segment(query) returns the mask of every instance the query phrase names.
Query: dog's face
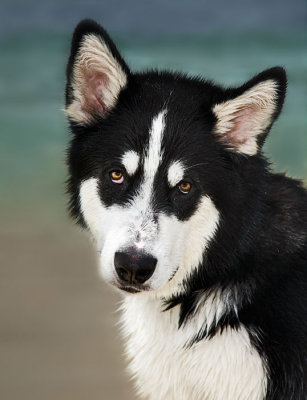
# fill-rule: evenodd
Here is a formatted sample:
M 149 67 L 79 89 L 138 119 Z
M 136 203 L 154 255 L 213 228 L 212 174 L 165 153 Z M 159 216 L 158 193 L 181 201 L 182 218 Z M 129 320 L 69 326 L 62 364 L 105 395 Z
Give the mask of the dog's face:
M 230 207 L 240 208 L 242 204 L 236 204 L 238 188 L 232 185 L 245 185 L 237 166 L 256 157 L 263 139 L 280 110 L 283 101 L 285 81 L 283 70 L 277 68 L 266 71 L 237 89 L 224 90 L 207 82 L 169 73 L 132 74 L 104 30 L 93 22 L 85 21 L 78 26 L 75 32 L 67 72 L 66 110 L 74 136 L 69 150 L 70 192 L 72 213 L 88 229 L 95 240 L 100 256 L 100 271 L 106 281 L 128 292 L 150 291 L 170 294 L 180 292 L 184 281 L 202 264 L 204 254 L 216 236 Z

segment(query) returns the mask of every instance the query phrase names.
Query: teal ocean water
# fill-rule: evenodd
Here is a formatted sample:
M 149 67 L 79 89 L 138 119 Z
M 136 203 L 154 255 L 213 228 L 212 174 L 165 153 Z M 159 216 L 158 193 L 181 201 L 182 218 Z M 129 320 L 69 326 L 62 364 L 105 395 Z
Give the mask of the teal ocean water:
M 70 44 L 70 34 L 48 31 L 28 32 L 4 35 L 0 39 L 1 52 L 0 99 L 0 181 L 2 221 L 40 220 L 52 224 L 65 218 L 65 179 L 66 175 L 65 152 L 69 136 L 63 110 L 65 70 L 65 66 Z M 275 171 L 286 171 L 290 175 L 303 179 L 307 177 L 307 32 L 246 32 L 236 33 L 223 32 L 190 36 L 156 37 L 142 37 L 135 35 L 115 35 L 116 42 L 133 70 L 138 70 L 154 68 L 178 70 L 193 75 L 200 75 L 228 86 L 239 84 L 264 69 L 276 65 L 282 65 L 287 69 L 289 79 L 288 94 L 282 115 L 274 126 L 265 146 L 266 153 L 271 155 Z

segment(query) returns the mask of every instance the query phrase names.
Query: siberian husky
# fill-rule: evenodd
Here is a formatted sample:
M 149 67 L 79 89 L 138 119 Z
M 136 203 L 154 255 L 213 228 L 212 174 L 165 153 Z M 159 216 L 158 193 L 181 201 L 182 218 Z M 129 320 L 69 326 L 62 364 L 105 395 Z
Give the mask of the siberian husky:
M 122 326 L 130 368 L 140 398 L 154 400 L 307 400 L 306 366 L 307 336 L 306 310 L 307 195 L 300 182 L 273 172 L 261 149 L 269 130 L 282 109 L 287 85 L 285 71 L 280 66 L 265 70 L 239 87 L 225 88 L 202 79 L 189 77 L 180 73 L 151 71 L 142 73 L 132 73 L 105 30 L 93 21 L 84 20 L 75 29 L 67 68 L 66 111 L 73 137 L 68 152 L 70 209 L 72 215 L 93 237 L 99 253 L 99 270 L 105 280 L 123 293 Z

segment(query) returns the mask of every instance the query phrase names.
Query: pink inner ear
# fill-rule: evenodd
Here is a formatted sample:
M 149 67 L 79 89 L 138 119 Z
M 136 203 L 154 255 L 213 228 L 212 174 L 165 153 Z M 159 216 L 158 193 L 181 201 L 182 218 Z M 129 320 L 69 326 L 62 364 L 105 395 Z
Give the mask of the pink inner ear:
M 240 145 L 245 143 L 249 140 L 252 135 L 253 137 L 253 132 L 255 128 L 255 123 L 257 119 L 257 107 L 248 106 L 241 109 L 234 113 L 231 122 L 234 124 L 230 131 L 226 133 L 227 141 L 231 142 L 234 145 Z
M 83 97 L 84 101 L 82 105 L 82 110 L 92 113 L 106 113 L 106 107 L 103 100 L 103 91 L 107 84 L 107 80 L 105 75 L 101 73 L 86 73 L 86 86 L 83 90 Z

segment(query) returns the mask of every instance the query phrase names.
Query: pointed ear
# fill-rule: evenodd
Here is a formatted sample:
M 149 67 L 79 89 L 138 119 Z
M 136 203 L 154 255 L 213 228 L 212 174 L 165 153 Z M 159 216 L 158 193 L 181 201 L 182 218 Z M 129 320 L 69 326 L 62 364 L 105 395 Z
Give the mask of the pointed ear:
M 216 122 L 214 132 L 218 137 L 230 150 L 247 155 L 255 155 L 263 143 L 267 133 L 280 112 L 284 101 L 287 83 L 284 69 L 280 67 L 277 67 L 264 71 L 239 88 L 226 90 L 225 95 L 226 99 L 214 105 L 213 112 L 216 117 Z
M 72 41 L 71 52 L 67 67 L 66 104 L 65 111 L 70 121 L 80 124 L 85 124 L 89 123 L 98 116 L 103 117 L 115 106 L 121 90 L 126 86 L 128 77 L 130 72 L 107 33 L 104 29 L 93 21 L 89 20 L 84 20 L 78 24 L 75 30 Z

